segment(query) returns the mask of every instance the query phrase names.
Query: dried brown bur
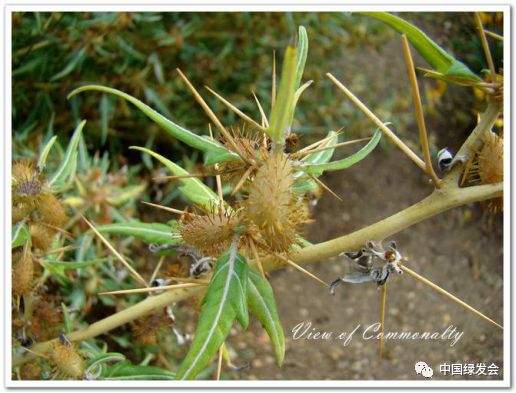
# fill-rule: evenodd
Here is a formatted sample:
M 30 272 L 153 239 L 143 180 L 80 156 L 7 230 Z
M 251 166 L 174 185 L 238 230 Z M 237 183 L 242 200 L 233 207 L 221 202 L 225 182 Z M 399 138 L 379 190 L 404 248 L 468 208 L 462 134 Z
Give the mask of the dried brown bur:
M 38 171 L 34 162 L 29 160 L 18 160 L 13 163 L 12 169 L 13 187 L 12 185 L 13 199 L 13 203 L 32 201 L 41 193 L 43 186 L 40 173 Z
M 487 184 L 493 184 L 503 182 L 503 158 L 504 154 L 503 149 L 503 138 L 492 132 L 485 135 L 483 147 L 477 155 L 475 162 L 470 170 L 467 174 L 468 181 L 472 183 Z M 488 201 L 487 203 L 488 209 L 494 213 L 499 213 L 503 211 L 503 197 L 499 197 Z
M 138 319 L 132 323 L 132 332 L 136 342 L 141 345 L 156 345 L 158 342 L 158 334 L 171 326 L 173 323 L 166 313 L 165 309 L 162 310 Z
M 30 229 L 32 244 L 36 248 L 45 251 L 49 248 L 52 242 L 52 239 L 55 234 L 55 230 L 41 223 L 34 223 L 30 225 Z
M 217 257 L 224 251 L 230 247 L 234 235 L 234 231 L 238 221 L 230 214 L 222 212 L 219 208 L 217 212 L 213 211 L 205 215 L 201 215 L 190 213 L 185 213 L 183 217 L 183 224 L 180 230 L 181 235 L 185 243 L 207 256 L 213 256 Z
M 308 210 L 305 203 L 297 198 L 293 190 L 294 181 L 293 170 L 290 162 L 284 154 L 277 152 L 268 156 L 258 171 L 249 188 L 249 194 L 244 204 L 244 212 L 246 225 L 254 237 L 258 237 L 274 252 L 288 252 L 296 241 L 296 234 L 304 223 L 308 221 Z M 252 229 L 254 224 L 256 228 L 256 234 Z
M 234 186 L 239 183 L 244 175 L 246 175 L 245 181 L 251 180 L 256 172 L 257 167 L 248 165 L 248 163 L 253 162 L 262 154 L 266 154 L 269 141 L 267 137 L 260 130 L 232 128 L 231 133 L 232 143 L 229 143 L 223 136 L 219 139 L 225 147 L 241 156 L 244 162 L 240 161 L 231 161 L 219 164 L 219 170 L 222 175 L 222 180 Z
M 12 270 L 12 290 L 13 296 L 21 296 L 26 295 L 30 293 L 33 287 L 34 279 L 34 264 L 31 252 L 27 244 L 26 244 L 20 258 L 19 259 L 14 266 Z
M 37 360 L 35 360 L 25 364 L 20 367 L 20 371 L 19 375 L 21 380 L 40 380 L 41 378 L 42 367 L 39 364 Z
M 67 220 L 67 216 L 64 208 L 60 201 L 51 193 L 44 193 L 39 197 L 38 211 L 41 217 L 41 221 L 56 227 L 62 227 Z
M 49 302 L 42 299 L 37 299 L 32 306 L 33 312 L 30 328 L 28 333 L 30 337 L 32 337 L 38 341 L 43 341 L 51 339 L 58 335 L 63 323 L 63 315 L 60 308 Z
M 50 358 L 55 364 L 59 373 L 67 377 L 75 379 L 82 379 L 86 368 L 86 364 L 83 358 L 73 346 L 65 342 L 57 341 L 52 346 L 50 353 Z

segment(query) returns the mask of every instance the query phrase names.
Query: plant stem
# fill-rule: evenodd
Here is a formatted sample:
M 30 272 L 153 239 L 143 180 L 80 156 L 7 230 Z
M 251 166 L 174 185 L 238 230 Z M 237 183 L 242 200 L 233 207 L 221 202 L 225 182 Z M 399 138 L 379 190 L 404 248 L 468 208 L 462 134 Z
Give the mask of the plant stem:
M 382 240 L 415 224 L 452 208 L 470 203 L 499 197 L 503 195 L 503 183 L 498 183 L 464 188 L 455 188 L 445 187 L 435 190 L 431 195 L 419 202 L 391 216 L 371 225 L 347 235 L 301 249 L 298 253 L 292 256 L 292 260 L 298 264 L 302 265 L 326 259 L 346 251 L 354 251 L 362 247 L 367 240 Z M 264 261 L 264 270 L 272 270 L 274 262 Z
M 495 100 L 490 100 L 486 109 L 480 116 L 480 120 L 477 125 L 460 148 L 455 157 L 462 157 L 463 161 L 461 160 L 452 168 L 444 179 L 445 186 L 457 187 L 462 172 L 463 162 L 467 161 L 480 151 L 483 145 L 484 135 L 485 134 L 491 131 L 502 109 L 500 103 Z
M 151 296 L 140 302 L 126 309 L 111 315 L 108 317 L 94 323 L 83 329 L 68 334 L 67 337 L 70 341 L 83 341 L 95 337 L 141 317 L 151 312 L 156 309 L 160 309 L 182 300 L 189 298 L 203 289 L 199 287 L 192 287 L 190 288 L 180 288 L 155 296 Z M 57 339 L 48 341 L 39 343 L 30 348 L 33 351 L 45 354 Z M 12 361 L 12 366 L 16 367 L 35 357 L 30 353 L 26 355 L 14 355 Z
M 362 246 L 367 240 L 379 240 L 398 232 L 419 222 L 447 210 L 458 206 L 501 196 L 503 192 L 503 183 L 488 185 L 483 185 L 459 189 L 450 189 L 446 187 L 436 190 L 428 197 L 404 210 L 374 224 L 347 235 L 328 241 L 304 248 L 292 257 L 293 261 L 300 265 L 320 261 L 347 251 L 355 250 Z M 92 324 L 86 328 L 73 332 L 67 336 L 71 341 L 80 341 L 92 338 L 116 328 L 135 319 L 139 318 L 152 311 L 188 298 L 199 292 L 204 288 L 180 288 L 168 291 L 160 295 L 150 297 L 137 304 Z M 14 355 L 12 365 L 16 367 L 31 359 L 35 356 L 29 353 L 25 355 Z M 46 353 L 55 340 L 45 342 L 37 344 L 30 349 L 40 353 Z M 264 269 L 268 271 L 278 269 L 278 264 L 270 261 L 264 261 Z

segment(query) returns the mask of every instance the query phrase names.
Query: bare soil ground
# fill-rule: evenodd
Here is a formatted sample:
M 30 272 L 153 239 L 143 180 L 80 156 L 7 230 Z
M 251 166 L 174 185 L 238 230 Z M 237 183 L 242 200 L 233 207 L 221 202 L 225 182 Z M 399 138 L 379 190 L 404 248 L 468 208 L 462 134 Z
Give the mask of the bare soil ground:
M 238 334 L 229 341 L 237 354 L 236 362 L 248 362 L 250 367 L 227 376 L 234 379 L 285 380 L 392 380 L 423 379 L 413 371 L 416 361 L 426 361 L 434 370 L 434 379 L 502 378 L 504 332 L 406 275 L 391 278 L 388 283 L 386 321 L 386 331 L 442 332 L 451 324 L 464 334 L 452 348 L 450 340 L 393 340 L 385 342 L 385 354 L 383 358 L 378 357 L 378 340 L 361 338 L 365 328 L 380 320 L 380 291 L 372 284 L 344 284 L 338 288 L 335 296 L 331 296 L 326 288 L 296 271 L 285 270 L 272 273 L 271 279 L 286 334 L 286 359 L 281 369 L 275 365 L 271 346 L 260 324 L 254 320 L 247 332 Z M 408 266 L 499 322 L 503 323 L 503 263 L 502 218 L 487 215 L 477 204 L 451 210 L 414 226 L 394 236 L 399 248 L 410 260 Z M 418 201 L 432 191 L 420 171 L 407 159 L 392 149 L 387 151 L 378 150 L 367 159 L 343 173 L 325 176 L 324 180 L 344 201 L 340 202 L 327 193 L 322 197 L 314 214 L 318 221 L 309 228 L 308 240 L 319 242 L 348 233 L 388 216 Z M 498 376 L 444 376 L 439 373 L 439 365 L 445 363 L 494 363 L 501 368 Z M 292 329 L 302 321 L 311 321 L 313 329 L 335 333 L 348 332 L 360 325 L 348 347 L 337 339 L 323 340 L 292 339 Z M 309 266 L 310 271 L 329 283 L 344 272 L 344 265 L 337 257 Z

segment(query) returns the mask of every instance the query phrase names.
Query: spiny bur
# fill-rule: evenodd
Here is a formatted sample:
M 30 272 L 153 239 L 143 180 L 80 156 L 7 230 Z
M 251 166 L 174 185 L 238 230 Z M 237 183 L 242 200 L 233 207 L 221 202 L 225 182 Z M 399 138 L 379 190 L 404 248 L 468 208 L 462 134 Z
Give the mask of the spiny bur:
M 56 366 L 58 371 L 66 377 L 77 379 L 82 379 L 86 368 L 86 364 L 82 356 L 78 352 L 74 346 L 61 340 L 57 340 L 52 346 L 50 353 L 50 358 Z
M 307 219 L 307 209 L 300 207 L 298 198 L 293 189 L 294 181 L 293 169 L 289 160 L 282 153 L 276 152 L 269 155 L 263 162 L 249 188 L 249 193 L 247 199 L 244 203 L 244 214 L 250 228 L 254 223 L 257 227 L 259 235 L 270 249 L 275 252 L 288 252 L 296 241 L 296 233 Z
M 12 270 L 12 291 L 14 296 L 21 296 L 29 294 L 33 287 L 34 277 L 34 264 L 31 252 L 28 243 L 26 243 L 23 252 L 21 256 L 14 266 Z

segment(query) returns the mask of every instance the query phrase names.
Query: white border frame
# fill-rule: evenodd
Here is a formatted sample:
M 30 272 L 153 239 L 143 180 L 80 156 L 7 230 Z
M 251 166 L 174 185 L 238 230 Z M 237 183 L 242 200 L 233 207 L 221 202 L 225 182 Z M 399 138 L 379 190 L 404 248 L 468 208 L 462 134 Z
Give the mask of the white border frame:
M 230 388 L 240 387 L 253 388 L 288 387 L 302 388 L 319 387 L 335 388 L 339 387 L 402 388 L 413 387 L 436 388 L 450 387 L 457 388 L 502 388 L 511 386 L 512 376 L 511 358 L 512 350 L 511 334 L 512 329 L 511 308 L 512 304 L 511 287 L 512 271 L 510 262 L 512 254 L 511 242 L 513 235 L 511 231 L 511 193 L 512 168 L 511 163 L 511 131 L 504 134 L 505 141 L 504 220 L 504 284 L 503 293 L 504 315 L 504 379 L 495 381 L 464 380 L 458 381 L 451 380 L 361 381 L 292 380 L 270 381 L 19 381 L 11 379 L 11 303 L 10 298 L 11 288 L 10 269 L 11 195 L 10 191 L 12 131 L 11 126 L 11 103 L 12 97 L 11 74 L 11 13 L 18 11 L 96 11 L 100 12 L 117 11 L 155 11 L 159 12 L 174 11 L 194 12 L 237 11 L 304 11 L 308 12 L 357 11 L 372 10 L 376 11 L 459 12 L 487 11 L 504 13 L 504 89 L 505 93 L 504 112 L 504 126 L 506 130 L 512 130 L 511 103 L 512 105 L 511 10 L 509 5 L 489 5 L 470 2 L 460 5 L 449 5 L 446 1 L 436 0 L 433 4 L 414 5 L 402 0 L 395 5 L 384 4 L 368 5 L 346 4 L 342 2 L 328 1 L 318 5 L 298 1 L 287 0 L 280 3 L 242 4 L 233 0 L 228 0 L 221 4 L 210 3 L 206 1 L 190 0 L 190 4 L 176 5 L 159 3 L 160 0 L 154 0 L 152 4 L 136 4 L 129 1 L 113 0 L 108 4 L 90 1 L 89 4 L 79 4 L 71 5 L 62 0 L 57 0 L 45 5 L 21 0 L 14 4 L 6 4 L 3 9 L 4 29 L 1 34 L 5 43 L 3 69 L 4 96 L 0 100 L 4 121 L 3 191 L 0 195 L 0 202 L 5 213 L 1 230 L 4 248 L 4 312 L 0 313 L 4 328 L 4 358 L 5 386 L 10 388 L 35 387 L 85 387 L 89 388 L 110 387 L 134 388 L 139 387 L 176 387 L 207 387 Z

